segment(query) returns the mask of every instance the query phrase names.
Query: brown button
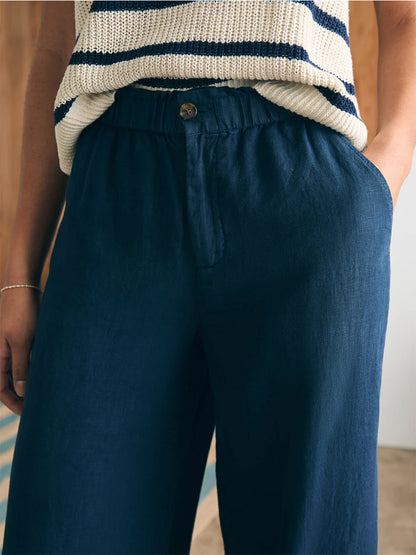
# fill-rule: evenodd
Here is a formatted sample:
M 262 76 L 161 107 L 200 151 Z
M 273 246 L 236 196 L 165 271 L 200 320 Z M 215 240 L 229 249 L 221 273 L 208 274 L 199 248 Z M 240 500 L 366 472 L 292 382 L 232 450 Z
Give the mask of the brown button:
M 186 120 L 195 118 L 197 114 L 197 110 L 195 105 L 193 103 L 187 102 L 188 103 L 184 103 L 180 106 L 180 110 L 179 113 L 182 118 Z

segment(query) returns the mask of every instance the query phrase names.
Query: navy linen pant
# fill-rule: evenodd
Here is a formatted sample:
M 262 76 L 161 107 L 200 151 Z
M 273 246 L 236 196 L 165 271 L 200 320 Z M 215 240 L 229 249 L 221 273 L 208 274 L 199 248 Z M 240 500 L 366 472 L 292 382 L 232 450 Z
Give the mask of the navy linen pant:
M 392 201 L 387 182 L 376 166 L 337 131 L 272 103 L 252 88 L 204 87 L 185 91 L 157 91 L 129 88 L 117 90 L 115 103 L 81 133 L 66 193 L 66 208 L 54 249 L 33 345 L 29 375 L 12 465 L 3 554 L 41 553 L 188 554 L 200 490 L 212 435 L 216 437 L 216 471 L 221 528 L 226 554 L 377 554 L 377 445 L 381 373 L 389 304 Z M 182 104 L 192 102 L 189 120 Z

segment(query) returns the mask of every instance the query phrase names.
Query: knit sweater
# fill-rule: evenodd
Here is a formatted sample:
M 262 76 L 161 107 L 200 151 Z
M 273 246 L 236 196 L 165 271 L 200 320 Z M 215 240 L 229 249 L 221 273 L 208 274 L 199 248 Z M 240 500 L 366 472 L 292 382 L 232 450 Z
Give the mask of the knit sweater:
M 127 86 L 137 86 L 157 90 L 183 90 L 203 86 L 253 87 L 263 97 L 294 112 L 322 123 L 343 134 L 360 151 L 367 145 L 367 127 L 361 118 L 355 93 L 352 60 L 349 42 L 349 0 L 258 0 L 92 1 L 74 0 L 76 43 L 57 92 L 54 104 L 55 131 L 60 169 L 70 175 L 78 137 L 82 130 L 100 116 L 114 102 L 116 89 Z

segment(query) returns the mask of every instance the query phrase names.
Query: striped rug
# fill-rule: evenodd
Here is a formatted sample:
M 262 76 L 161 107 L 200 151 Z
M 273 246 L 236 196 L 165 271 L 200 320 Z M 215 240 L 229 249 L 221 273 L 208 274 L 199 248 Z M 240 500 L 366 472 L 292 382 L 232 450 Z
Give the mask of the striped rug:
M 19 416 L 10 411 L 6 406 L 0 403 L 0 546 L 2 547 L 4 532 L 4 525 L 6 512 L 8 491 L 9 487 L 9 480 L 11 465 L 15 442 L 19 421 Z

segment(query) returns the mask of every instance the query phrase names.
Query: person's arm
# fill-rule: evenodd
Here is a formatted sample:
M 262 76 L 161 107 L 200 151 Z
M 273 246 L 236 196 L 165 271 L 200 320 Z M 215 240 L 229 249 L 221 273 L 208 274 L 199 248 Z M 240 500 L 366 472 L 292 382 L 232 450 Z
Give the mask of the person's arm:
M 413 154 L 416 143 L 416 2 L 410 1 L 374 1 L 379 35 L 378 82 L 378 122 L 376 135 L 369 145 L 361 152 L 381 170 L 389 185 L 392 195 L 394 209 L 403 182 L 411 170 Z
M 2 279 L 2 286 L 27 283 L 40 285 L 42 270 L 53 239 L 63 206 L 66 186 L 68 178 L 59 168 L 54 126 L 53 103 L 61 80 L 75 43 L 74 1 L 42 1 L 40 27 L 25 94 L 24 115 L 20 169 L 19 195 L 5 273 Z M 14 388 L 23 397 L 28 368 L 30 350 L 34 335 L 40 298 L 38 292 L 31 288 L 15 288 L 3 291 L 0 296 L 0 400 L 14 412 L 20 414 L 23 400 L 10 389 L 6 372 L 12 363 Z

